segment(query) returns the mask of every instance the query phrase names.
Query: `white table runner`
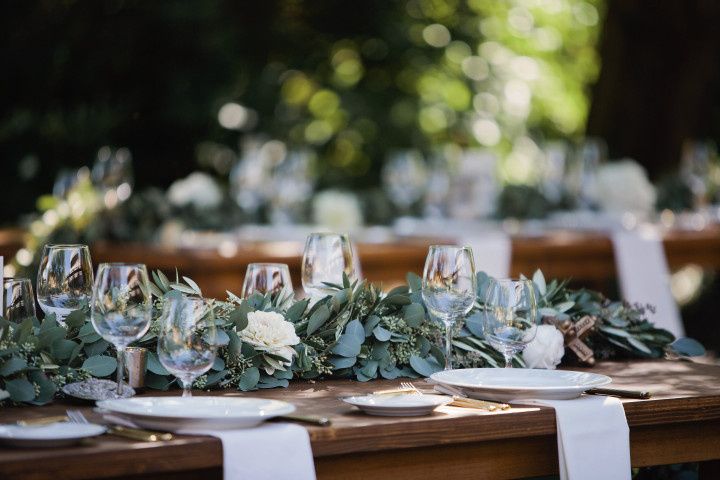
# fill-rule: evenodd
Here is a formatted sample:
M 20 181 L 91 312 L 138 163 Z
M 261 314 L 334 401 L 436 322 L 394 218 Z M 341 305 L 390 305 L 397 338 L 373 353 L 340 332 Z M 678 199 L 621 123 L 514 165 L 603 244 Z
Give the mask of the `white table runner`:
M 556 416 L 560 480 L 631 480 L 629 429 L 621 401 L 615 397 L 592 396 L 584 396 L 574 400 L 541 400 L 521 401 L 525 403 L 554 407 Z
M 653 305 L 657 311 L 649 318 L 658 327 L 668 330 L 677 337 L 684 336 L 684 329 L 678 307 L 672 295 L 670 287 L 670 274 L 661 237 L 656 229 L 650 227 L 631 231 L 620 230 L 612 232 L 611 236 L 614 247 L 614 253 L 619 282 L 623 297 L 626 301 Z

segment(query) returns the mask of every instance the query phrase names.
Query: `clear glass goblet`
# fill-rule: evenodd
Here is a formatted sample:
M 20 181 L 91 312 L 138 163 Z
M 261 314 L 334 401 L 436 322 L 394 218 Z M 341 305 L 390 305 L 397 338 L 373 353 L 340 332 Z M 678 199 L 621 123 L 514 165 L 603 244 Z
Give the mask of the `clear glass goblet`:
M 212 305 L 203 298 L 172 293 L 164 299 L 163 311 L 160 320 L 160 332 L 158 339 L 157 351 L 160 362 L 165 368 L 179 379 L 183 389 L 182 397 L 192 397 L 191 390 L 193 381 L 212 367 L 216 356 L 217 348 L 216 328 Z
M 343 285 L 343 274 L 347 275 L 351 282 L 355 280 L 356 276 L 353 257 L 353 250 L 347 235 L 334 233 L 313 233 L 307 238 L 303 256 L 301 271 L 302 284 L 305 291 L 312 299 L 318 300 L 324 296 L 332 294 L 334 289 L 326 284 Z
M 517 280 L 507 279 L 490 279 L 484 298 L 482 321 L 486 340 L 497 350 L 502 353 L 505 360 L 505 368 L 512 368 L 512 357 L 523 350 L 527 344 L 533 340 L 536 334 L 537 314 L 537 302 L 533 282 L 526 279 Z
M 269 293 L 276 296 L 280 296 L 283 303 L 285 303 L 292 299 L 294 293 L 288 265 L 277 263 L 252 263 L 248 265 L 242 288 L 241 297 L 246 298 L 255 293 L 264 295 Z
M 445 370 L 452 369 L 452 331 L 456 322 L 470 311 L 475 303 L 476 293 L 476 278 L 473 254 L 470 247 L 446 245 L 435 245 L 430 247 L 425 263 L 422 284 L 422 297 L 430 313 L 442 321 L 445 327 Z
M 140 264 L 103 263 L 99 266 L 91 303 L 91 321 L 97 333 L 116 347 L 117 353 L 117 396 L 122 395 L 122 383 L 124 367 L 124 350 L 129 344 L 143 336 L 148 330 L 151 322 L 152 302 L 146 265 Z
M 37 277 L 37 298 L 41 308 L 46 315 L 54 313 L 58 322 L 64 325 L 64 320 L 71 312 L 86 306 L 93 293 L 93 269 L 89 249 L 86 245 L 68 244 L 66 245 L 46 245 L 43 250 Z
M 32 286 L 30 279 L 24 278 L 12 278 L 8 277 L 3 279 L 3 299 L 2 314 L 4 318 L 14 323 L 21 323 L 28 318 L 32 318 L 36 317 L 35 299 Z

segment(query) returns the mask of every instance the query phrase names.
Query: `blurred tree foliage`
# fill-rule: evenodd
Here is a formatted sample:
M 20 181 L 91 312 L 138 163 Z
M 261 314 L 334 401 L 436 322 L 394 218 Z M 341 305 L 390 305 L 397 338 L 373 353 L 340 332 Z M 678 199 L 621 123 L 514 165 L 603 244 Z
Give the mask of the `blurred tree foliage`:
M 59 166 L 91 164 L 99 145 L 125 145 L 133 151 L 138 186 L 164 186 L 195 168 L 196 148 L 203 142 L 215 142 L 235 147 L 242 132 L 221 128 L 216 117 L 221 106 L 233 100 L 258 112 L 255 130 L 294 144 L 311 145 L 321 153 L 321 185 L 363 187 L 377 184 L 380 167 L 388 150 L 410 146 L 426 150 L 444 142 L 492 147 L 504 155 L 503 176 L 508 181 L 527 181 L 534 152 L 531 137 L 569 137 L 582 133 L 588 109 L 587 87 L 598 75 L 599 63 L 595 47 L 603 11 L 602 0 L 429 0 L 341 2 L 330 0 L 269 0 L 261 2 L 206 1 L 74 0 L 59 2 L 35 0 L 6 3 L 0 24 L 4 39 L 0 45 L 0 62 L 5 73 L 0 76 L 0 156 L 6 169 L 3 190 L 17 201 L 0 203 L 0 219 L 13 220 L 19 210 L 33 210 L 33 199 L 49 190 Z

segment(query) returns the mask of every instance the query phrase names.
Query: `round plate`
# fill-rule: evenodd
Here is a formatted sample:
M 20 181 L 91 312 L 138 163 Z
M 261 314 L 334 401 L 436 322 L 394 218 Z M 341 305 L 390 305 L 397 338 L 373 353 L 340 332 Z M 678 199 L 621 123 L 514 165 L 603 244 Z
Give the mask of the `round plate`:
M 451 402 L 452 398 L 447 396 L 430 394 L 416 395 L 418 394 L 404 394 L 400 395 L 375 395 L 353 396 L 341 398 L 344 402 L 357 407 L 364 412 L 372 415 L 389 416 L 415 416 L 428 415 L 438 407 Z
M 131 387 L 123 382 L 122 393 L 119 397 L 116 392 L 117 383 L 110 380 L 90 378 L 90 379 L 65 385 L 62 390 L 66 395 L 85 400 L 93 401 L 110 399 L 127 398 L 134 396 L 136 391 Z
M 476 368 L 441 371 L 431 375 L 431 379 L 439 383 L 462 389 L 469 397 L 507 402 L 525 399 L 570 399 L 579 397 L 584 391 L 611 383 L 611 378 L 604 375 L 585 372 L 533 369 Z
M 93 424 L 83 424 L 67 422 L 58 422 L 53 424 L 37 426 L 0 425 L 0 442 L 9 445 L 20 447 L 56 447 L 70 445 L 77 443 L 82 439 L 97 436 L 102 434 L 107 430 L 104 426 Z
M 295 411 L 295 407 L 290 403 L 267 399 L 205 396 L 188 398 L 176 397 L 137 397 L 125 399 L 105 400 L 96 403 L 99 408 L 123 415 L 139 426 L 150 429 L 164 430 L 201 429 L 232 429 L 253 427 L 270 418 L 289 414 Z

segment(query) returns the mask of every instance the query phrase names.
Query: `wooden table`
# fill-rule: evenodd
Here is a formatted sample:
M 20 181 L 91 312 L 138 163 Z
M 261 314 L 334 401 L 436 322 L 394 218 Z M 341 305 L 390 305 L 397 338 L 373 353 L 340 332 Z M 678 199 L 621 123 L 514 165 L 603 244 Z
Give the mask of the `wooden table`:
M 97 244 L 92 247 L 94 261 L 128 261 L 146 263 L 149 268 L 159 268 L 172 273 L 177 267 L 182 274 L 192 277 L 209 296 L 224 297 L 226 288 L 237 293 L 240 289 L 247 264 L 253 262 L 276 262 L 289 264 L 295 287 L 300 287 L 300 266 L 303 245 L 297 242 L 271 242 L 240 243 L 235 253 L 225 256 L 212 249 L 203 250 L 195 249 L 176 250 L 150 245 Z M 516 276 L 522 273 L 530 275 L 538 268 L 542 269 L 547 278 L 572 278 L 578 285 L 603 291 L 610 296 L 616 274 L 612 243 L 608 237 L 600 234 L 559 231 L 537 237 L 513 237 L 511 275 Z M 438 243 L 437 239 L 401 239 L 390 243 L 359 243 L 358 250 L 364 275 L 370 281 L 381 283 L 387 288 L 403 283 L 407 272 L 421 273 L 429 244 Z M 698 232 L 670 232 L 663 237 L 670 269 L 677 269 L 689 264 L 695 264 L 710 270 L 720 270 L 720 229 L 711 228 Z M 439 236 L 443 232 L 427 232 Z
M 515 406 L 507 412 L 491 413 L 445 406 L 429 417 L 393 418 L 367 416 L 340 402 L 338 396 L 389 388 L 397 385 L 398 381 L 377 381 L 366 383 L 335 380 L 312 382 L 293 382 L 290 388 L 248 393 L 222 392 L 226 395 L 276 398 L 296 403 L 301 414 L 319 414 L 332 417 L 332 427 L 308 427 L 319 479 L 366 479 L 371 478 L 406 479 L 439 478 L 512 478 L 554 474 L 558 469 L 554 410 L 549 408 Z M 623 400 L 631 432 L 631 454 L 633 467 L 720 459 L 720 367 L 686 362 L 654 361 L 600 363 L 592 371 L 613 376 L 615 386 L 653 390 L 652 400 Z M 0 477 L 4 479 L 174 478 L 221 478 L 222 446 L 217 439 L 197 436 L 179 436 L 171 442 L 140 443 L 113 437 L 102 437 L 84 446 L 56 449 L 18 449 L 0 448 Z M 65 401 L 49 406 L 0 409 L 0 422 L 58 414 L 70 405 Z M 89 416 L 91 407 L 82 407 Z

